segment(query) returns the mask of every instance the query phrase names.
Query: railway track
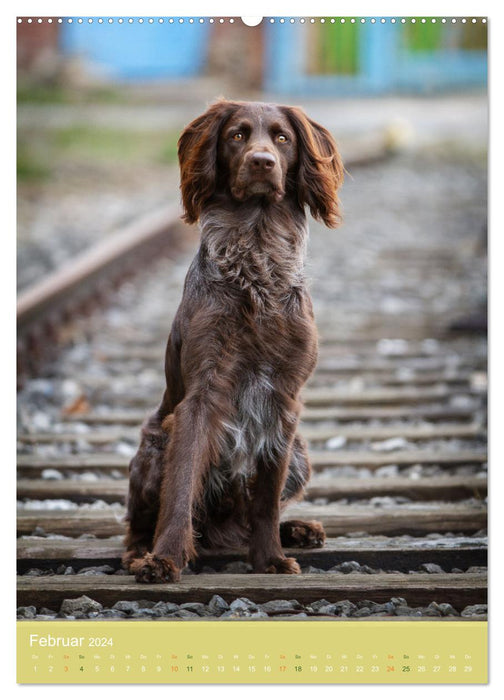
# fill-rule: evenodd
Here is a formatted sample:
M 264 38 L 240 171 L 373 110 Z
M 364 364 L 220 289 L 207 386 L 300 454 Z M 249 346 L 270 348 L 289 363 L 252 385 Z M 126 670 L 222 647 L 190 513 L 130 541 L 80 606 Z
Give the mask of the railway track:
M 128 463 L 136 448 L 140 423 L 162 394 L 162 351 L 189 257 L 182 251 L 175 260 L 158 259 L 159 247 L 148 263 L 150 269 L 119 289 L 110 307 L 94 315 L 84 331 L 77 326 L 77 340 L 34 377 L 24 379 L 19 401 L 26 412 L 18 436 L 18 601 L 20 617 L 94 617 L 99 619 L 134 617 L 316 617 L 485 619 L 487 594 L 486 481 L 486 340 L 480 335 L 439 333 L 441 317 L 424 313 L 416 328 L 398 315 L 365 313 L 343 327 L 321 310 L 319 365 L 305 390 L 301 431 L 308 441 L 314 472 L 303 502 L 290 506 L 284 517 L 322 520 L 329 539 L 323 549 L 288 551 L 301 562 L 301 576 L 249 575 L 245 552 L 205 552 L 178 584 L 140 585 L 120 568 Z M 34 366 L 29 355 L 33 329 L 26 319 L 38 317 L 28 304 L 23 308 L 22 348 L 27 360 L 22 367 Z M 62 301 L 71 302 L 72 288 L 52 295 L 60 314 Z M 429 241 L 430 266 L 436 268 L 436 237 Z M 405 286 L 410 285 L 412 260 L 402 277 Z M 90 268 L 83 272 L 84 279 L 100 279 Z M 42 303 L 51 316 L 51 297 Z M 158 227 L 169 239 L 170 225 Z M 387 329 L 387 336 L 375 332 L 381 327 Z M 462 303 L 452 314 L 465 312 Z M 139 239 L 134 254 L 143 248 Z M 447 260 L 440 256 L 440 271 Z

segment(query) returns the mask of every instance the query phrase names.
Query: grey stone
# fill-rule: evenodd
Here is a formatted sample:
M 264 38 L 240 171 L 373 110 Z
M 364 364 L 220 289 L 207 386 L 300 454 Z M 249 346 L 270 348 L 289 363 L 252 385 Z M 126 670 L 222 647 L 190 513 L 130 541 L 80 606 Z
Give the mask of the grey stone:
M 114 574 L 115 569 L 111 566 L 106 564 L 101 566 L 97 566 L 85 567 L 79 570 L 78 574 L 89 575 L 94 575 L 105 574 L 109 575 Z
M 369 574 L 373 574 L 377 573 L 377 570 L 373 569 L 370 567 L 366 565 L 362 565 L 360 568 L 360 572 L 362 573 Z
M 393 603 L 389 601 L 389 602 L 379 605 L 376 606 L 376 611 L 382 611 L 388 614 L 394 614 L 394 605 Z
M 67 599 L 63 600 L 59 612 L 63 615 L 73 615 L 77 618 L 78 615 L 83 615 L 85 616 L 91 612 L 100 612 L 104 607 L 98 602 L 84 595 L 74 599 Z
M 342 573 L 346 574 L 354 572 L 360 571 L 361 566 L 358 562 L 352 561 L 346 561 L 334 567 L 332 567 L 331 571 L 339 571 Z
M 430 574 L 441 574 L 445 573 L 441 566 L 437 564 L 433 563 L 425 563 L 420 565 L 419 570 L 422 571 L 426 572 Z
M 192 611 L 185 609 L 179 609 L 179 610 L 171 614 L 175 617 L 185 619 L 199 619 L 200 617 L 198 614 Z
M 407 606 L 401 605 L 399 605 L 394 607 L 394 615 L 399 616 L 409 616 L 413 613 L 412 609 Z
M 223 567 L 222 570 L 223 573 L 233 573 L 242 574 L 247 573 L 251 571 L 251 565 L 244 561 L 233 561 L 235 562 L 230 562 Z
M 234 600 L 230 605 L 230 608 L 232 612 L 241 611 L 257 612 L 259 609 L 257 605 L 248 599 L 243 597 L 244 598 L 239 598 Z
M 203 616 L 206 612 L 206 608 L 205 604 L 198 602 L 187 602 L 189 603 L 184 603 L 179 606 L 179 610 L 187 610 L 195 613 L 199 616 Z
M 237 611 L 229 610 L 228 610 L 221 615 L 220 619 L 222 620 L 226 619 L 230 620 L 239 619 L 246 616 Z
M 112 607 L 112 609 L 128 614 L 132 614 L 138 611 L 140 607 L 138 601 L 132 601 L 122 600 L 116 602 Z
M 211 599 L 208 604 L 208 608 L 213 614 L 217 614 L 219 615 L 225 611 L 229 610 L 229 606 L 225 600 L 220 596 L 216 594 Z
M 159 612 L 149 608 L 140 608 L 139 610 L 133 613 L 130 617 L 135 619 L 142 618 L 146 618 L 153 619 L 151 618 L 161 617 L 161 614 Z
M 35 606 L 22 606 L 17 608 L 17 619 L 34 619 L 36 615 L 36 610 Z
M 75 574 L 75 569 L 71 566 L 66 566 L 63 564 L 64 565 L 60 566 L 56 572 L 57 574 L 61 574 L 63 576 L 74 576 Z
M 448 603 L 441 603 L 438 607 L 441 612 L 442 616 L 460 616 L 460 613 L 455 609 L 454 609 L 452 605 Z
M 282 613 L 299 611 L 302 607 L 297 601 L 293 600 L 289 601 L 289 600 L 278 599 L 276 600 L 272 600 L 265 603 L 260 606 L 262 610 L 270 614 Z
M 390 615 L 394 613 L 394 606 L 389 602 L 383 604 L 373 603 L 369 606 L 372 614 L 377 614 L 381 613 Z
M 337 614 L 336 609 L 336 604 L 327 604 L 329 605 L 324 605 L 319 608 L 317 612 L 320 614 L 325 615 L 335 615 Z
M 365 617 L 370 615 L 372 610 L 368 607 L 362 607 L 353 613 L 352 617 Z
M 47 535 L 44 529 L 40 526 L 36 526 L 34 530 L 32 531 L 31 536 L 44 537 L 48 536 Z
M 389 601 L 395 606 L 393 607 L 402 606 L 407 606 L 407 602 L 404 598 L 400 597 L 394 597 Z
M 97 619 L 124 619 L 128 617 L 126 613 L 119 610 L 111 609 L 105 609 L 97 614 Z
M 39 614 L 44 615 L 56 616 L 57 614 L 57 612 L 51 609 L 50 609 L 43 607 L 39 610 Z
M 159 601 L 151 608 L 155 611 L 159 611 L 160 615 L 164 616 L 177 611 L 180 607 L 178 605 L 170 602 Z
M 477 604 L 473 605 L 467 606 L 462 610 L 461 616 L 465 618 L 478 615 L 478 616 L 483 615 L 487 615 L 488 610 L 488 606 L 485 604 Z
M 343 600 L 332 604 L 325 601 L 325 604 L 317 607 L 316 612 L 323 614 L 332 614 L 332 615 L 348 617 L 357 609 L 357 605 L 347 600 Z M 312 604 L 312 610 L 314 607 Z

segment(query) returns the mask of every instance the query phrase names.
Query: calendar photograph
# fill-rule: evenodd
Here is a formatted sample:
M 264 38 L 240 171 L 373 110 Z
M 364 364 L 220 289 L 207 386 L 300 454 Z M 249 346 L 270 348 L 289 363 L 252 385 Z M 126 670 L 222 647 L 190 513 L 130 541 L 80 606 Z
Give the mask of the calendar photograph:
M 17 17 L 17 682 L 21 684 L 340 684 L 487 684 L 487 257 L 488 114 L 486 17 L 136 16 Z

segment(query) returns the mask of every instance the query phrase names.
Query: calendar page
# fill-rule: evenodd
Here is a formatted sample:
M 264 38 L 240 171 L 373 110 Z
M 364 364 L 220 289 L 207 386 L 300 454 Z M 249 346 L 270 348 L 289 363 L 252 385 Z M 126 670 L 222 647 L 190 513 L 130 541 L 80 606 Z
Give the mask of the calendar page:
M 17 383 L 17 683 L 22 684 L 487 684 L 487 18 L 480 16 L 118 16 L 17 17 Z

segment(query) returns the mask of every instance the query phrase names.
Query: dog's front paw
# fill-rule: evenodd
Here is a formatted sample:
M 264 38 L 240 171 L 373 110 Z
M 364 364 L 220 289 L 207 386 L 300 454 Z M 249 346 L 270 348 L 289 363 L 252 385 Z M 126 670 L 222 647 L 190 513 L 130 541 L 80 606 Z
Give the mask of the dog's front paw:
M 294 558 L 281 558 L 279 557 L 270 559 L 266 568 L 266 573 L 271 574 L 300 574 L 301 572 L 300 566 Z
M 317 521 L 310 521 L 308 522 L 296 520 L 282 522 L 280 525 L 280 532 L 281 542 L 283 547 L 303 548 L 318 548 L 323 547 L 326 537 L 325 532 L 321 523 Z
M 147 553 L 142 557 L 131 561 L 129 565 L 129 570 L 134 575 L 137 582 L 142 583 L 155 583 L 178 582 L 180 579 L 180 570 L 170 558 L 162 557 L 151 553 Z

